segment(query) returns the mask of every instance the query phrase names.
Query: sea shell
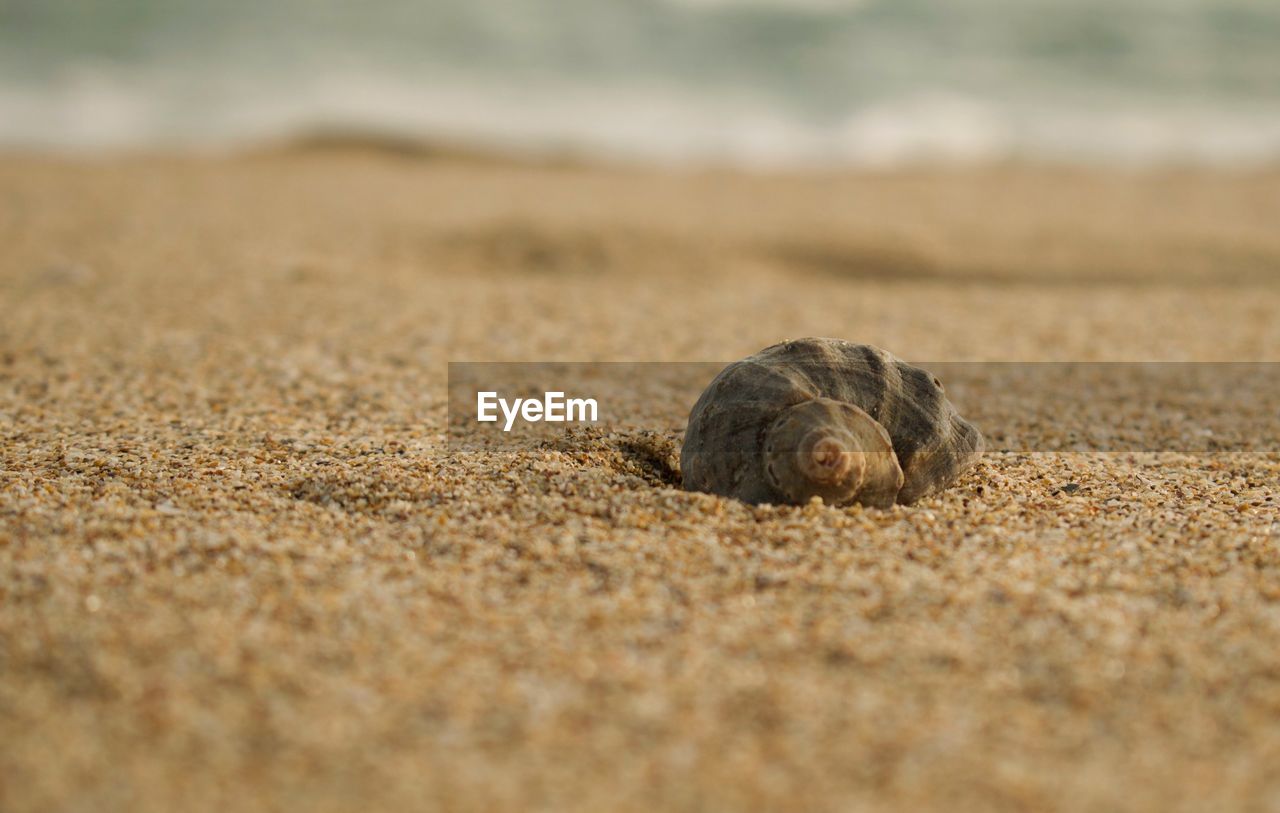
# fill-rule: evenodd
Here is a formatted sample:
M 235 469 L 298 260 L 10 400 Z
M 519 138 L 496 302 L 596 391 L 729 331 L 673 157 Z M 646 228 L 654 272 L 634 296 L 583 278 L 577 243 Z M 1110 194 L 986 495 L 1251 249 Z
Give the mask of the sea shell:
M 949 486 L 983 451 L 982 433 L 956 413 L 937 377 L 878 348 L 835 339 L 807 338 L 774 345 L 727 367 L 708 386 L 691 411 L 680 457 L 685 488 L 736 498 L 752 503 L 804 503 L 816 496 L 833 505 L 859 504 L 880 507 L 912 502 Z

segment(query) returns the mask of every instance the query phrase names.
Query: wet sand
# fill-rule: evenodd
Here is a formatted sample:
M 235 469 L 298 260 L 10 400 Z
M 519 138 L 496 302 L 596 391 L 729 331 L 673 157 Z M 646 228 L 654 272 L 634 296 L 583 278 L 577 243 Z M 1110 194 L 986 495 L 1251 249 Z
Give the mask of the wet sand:
M 0 807 L 6 810 L 779 810 L 1266 810 L 1280 804 L 1280 454 L 990 454 L 947 493 L 895 510 L 757 507 L 679 490 L 675 464 L 684 404 L 664 404 L 651 435 L 586 433 L 536 452 L 451 454 L 445 446 L 446 363 L 451 360 L 733 360 L 781 339 L 818 334 L 868 342 L 915 360 L 1280 360 L 1280 173 L 1114 172 L 1024 168 L 771 176 L 510 162 L 476 157 L 317 147 L 229 157 L 0 158 Z

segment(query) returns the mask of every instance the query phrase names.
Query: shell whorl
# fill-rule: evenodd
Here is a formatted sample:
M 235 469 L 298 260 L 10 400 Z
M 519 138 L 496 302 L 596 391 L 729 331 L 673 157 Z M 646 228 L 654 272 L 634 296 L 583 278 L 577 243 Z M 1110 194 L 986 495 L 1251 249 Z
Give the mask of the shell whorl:
M 816 495 L 831 504 L 843 504 L 856 500 L 868 505 L 891 506 L 901 486 L 903 477 L 886 430 L 856 406 L 824 398 L 817 398 L 782 410 L 765 434 L 763 462 L 768 483 L 792 503 L 804 503 Z
M 801 503 L 817 495 L 829 503 L 880 506 L 912 502 L 951 483 L 982 452 L 982 435 L 955 412 L 936 377 L 875 347 L 831 339 L 802 339 L 770 347 L 725 368 L 701 395 L 691 412 L 680 459 L 686 488 L 761 503 Z

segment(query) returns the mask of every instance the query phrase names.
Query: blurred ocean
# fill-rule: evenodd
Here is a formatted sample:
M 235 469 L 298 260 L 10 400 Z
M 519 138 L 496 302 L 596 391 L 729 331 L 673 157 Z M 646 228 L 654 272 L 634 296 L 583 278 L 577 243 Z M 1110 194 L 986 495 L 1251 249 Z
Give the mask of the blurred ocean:
M 361 0 L 0 0 L 0 145 L 81 148 L 227 144 L 331 130 L 540 150 L 570 150 L 612 157 L 759 165 L 888 164 L 917 160 L 968 161 L 1023 157 L 1124 164 L 1163 162 L 1252 163 L 1280 159 L 1280 0 Z

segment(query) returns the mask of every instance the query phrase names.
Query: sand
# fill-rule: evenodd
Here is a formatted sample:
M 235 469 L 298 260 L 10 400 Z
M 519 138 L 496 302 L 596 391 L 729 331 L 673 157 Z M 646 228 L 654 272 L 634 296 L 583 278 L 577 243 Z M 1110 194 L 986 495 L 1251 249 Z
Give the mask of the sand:
M 662 171 L 333 148 L 203 157 L 0 158 L 0 809 L 27 810 L 1277 810 L 1280 802 L 1280 454 L 990 454 L 947 493 L 894 510 L 748 506 L 674 487 L 682 403 L 664 404 L 650 435 L 580 432 L 554 447 L 516 453 L 451 454 L 445 446 L 445 364 L 451 360 L 733 360 L 780 339 L 817 334 L 870 342 L 916 360 L 1280 360 L 1280 172 L 1109 172 L 1026 167 L 762 176 L 715 171 Z

